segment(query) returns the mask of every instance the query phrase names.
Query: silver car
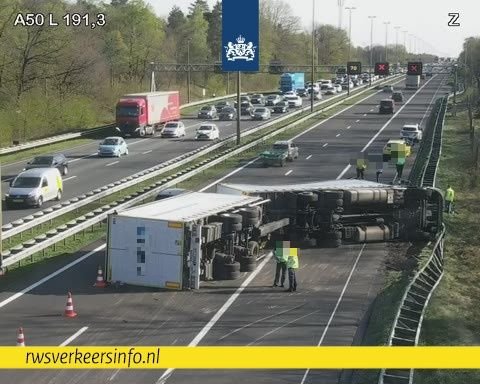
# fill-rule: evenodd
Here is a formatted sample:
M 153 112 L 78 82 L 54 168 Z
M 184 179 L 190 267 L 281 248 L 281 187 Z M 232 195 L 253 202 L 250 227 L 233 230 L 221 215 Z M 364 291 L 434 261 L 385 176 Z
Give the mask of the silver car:
M 252 119 L 253 120 L 266 120 L 270 119 L 271 115 L 271 113 L 270 109 L 262 107 L 258 108 L 255 108 L 253 112 Z

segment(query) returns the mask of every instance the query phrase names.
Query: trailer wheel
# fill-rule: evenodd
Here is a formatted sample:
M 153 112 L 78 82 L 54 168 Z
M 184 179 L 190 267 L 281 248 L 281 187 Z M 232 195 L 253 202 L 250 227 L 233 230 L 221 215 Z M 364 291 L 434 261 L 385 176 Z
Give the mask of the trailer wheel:
M 242 223 L 235 223 L 231 225 L 231 227 L 232 231 L 230 232 L 234 232 L 241 231 L 242 229 Z
M 251 272 L 255 270 L 257 265 L 257 262 L 255 257 L 249 256 L 242 256 L 240 260 L 240 272 Z
M 258 218 L 259 214 L 260 213 L 258 208 L 256 207 L 249 207 L 241 210 L 241 212 L 242 216 L 247 217 L 254 218 Z
M 224 214 L 220 216 L 225 219 L 224 220 L 233 223 L 231 224 L 241 223 L 242 221 L 242 216 L 239 214 Z
M 233 262 L 235 263 L 224 264 L 224 279 L 227 280 L 234 280 L 240 277 L 240 263 L 238 262 Z
M 298 200 L 302 202 L 309 203 L 318 201 L 318 195 L 313 193 L 314 192 L 303 192 L 298 194 Z
M 247 226 L 256 226 L 259 220 L 259 218 L 257 217 L 245 217 L 244 221 L 244 225 Z
M 146 132 L 144 128 L 141 128 L 139 132 L 139 136 L 142 137 L 144 137 L 146 134 Z

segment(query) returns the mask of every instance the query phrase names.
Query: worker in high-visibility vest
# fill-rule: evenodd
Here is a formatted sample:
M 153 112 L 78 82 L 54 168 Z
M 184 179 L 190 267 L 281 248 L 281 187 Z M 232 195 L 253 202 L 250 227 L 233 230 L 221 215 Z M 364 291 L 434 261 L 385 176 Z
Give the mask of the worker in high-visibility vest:
M 291 248 L 290 250 L 290 254 L 288 258 L 287 263 L 289 282 L 289 287 L 286 291 L 291 292 L 296 291 L 297 287 L 297 284 L 295 270 L 299 268 L 299 264 L 297 250 L 296 248 Z
M 356 164 L 357 179 L 364 179 L 364 172 L 367 167 L 365 159 L 357 159 Z
M 287 264 L 289 252 L 288 254 L 288 248 L 283 248 L 283 243 L 279 241 L 274 251 L 274 257 L 276 261 L 276 269 L 273 287 L 277 287 L 280 282 L 280 287 L 284 287 L 284 283 L 286 278 Z M 289 243 L 288 246 L 289 248 Z
M 396 164 L 397 175 L 397 179 L 400 181 L 402 177 L 404 167 L 405 163 L 405 157 L 402 156 L 398 158 Z
M 454 197 L 455 193 L 451 186 L 449 185 L 448 184 L 445 196 L 445 209 L 448 214 L 452 213 Z

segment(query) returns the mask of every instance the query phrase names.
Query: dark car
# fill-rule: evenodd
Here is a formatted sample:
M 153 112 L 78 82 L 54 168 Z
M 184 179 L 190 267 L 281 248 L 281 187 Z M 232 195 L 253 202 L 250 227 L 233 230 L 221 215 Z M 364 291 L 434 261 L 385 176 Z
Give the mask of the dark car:
M 64 154 L 57 154 L 57 155 L 37 156 L 32 160 L 27 163 L 24 170 L 36 168 L 57 168 L 63 176 L 68 174 L 68 161 Z
M 249 102 L 242 102 L 241 105 L 241 115 L 248 115 L 253 116 L 253 112 L 254 108 L 252 104 Z
M 253 104 L 264 104 L 265 102 L 265 96 L 264 98 L 263 94 L 253 94 L 250 101 Z
M 396 102 L 403 102 L 404 100 L 403 93 L 401 92 L 393 92 L 392 97 L 392 99 Z
M 380 101 L 379 109 L 379 113 L 382 114 L 393 114 L 395 110 L 395 103 L 393 99 L 385 99 Z
M 301 89 L 297 89 L 297 95 L 301 97 L 305 97 L 308 96 L 309 93 L 308 93 L 307 89 L 303 88 L 299 88 Z
M 215 104 L 215 108 L 218 114 L 223 108 L 231 106 L 231 103 L 228 101 L 220 101 Z
M 276 113 L 284 113 L 288 112 L 289 108 L 288 103 L 284 101 L 282 101 L 278 103 L 273 107 L 273 112 Z
M 230 106 L 227 106 L 222 109 L 219 114 L 219 120 L 234 120 L 237 114 L 236 109 Z
M 202 107 L 198 113 L 198 118 L 205 119 L 213 119 L 217 117 L 217 111 L 215 107 L 211 105 L 210 106 L 206 106 Z

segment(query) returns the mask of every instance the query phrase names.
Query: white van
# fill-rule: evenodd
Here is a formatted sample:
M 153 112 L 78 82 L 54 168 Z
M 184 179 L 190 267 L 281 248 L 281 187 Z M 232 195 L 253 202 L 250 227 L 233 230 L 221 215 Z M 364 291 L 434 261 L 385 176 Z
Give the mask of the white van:
M 59 170 L 55 168 L 37 168 L 21 172 L 10 184 L 9 192 L 6 196 L 6 201 L 7 207 L 19 204 L 23 205 L 41 207 L 45 201 L 54 200 L 61 200 L 63 189 L 63 181 Z

